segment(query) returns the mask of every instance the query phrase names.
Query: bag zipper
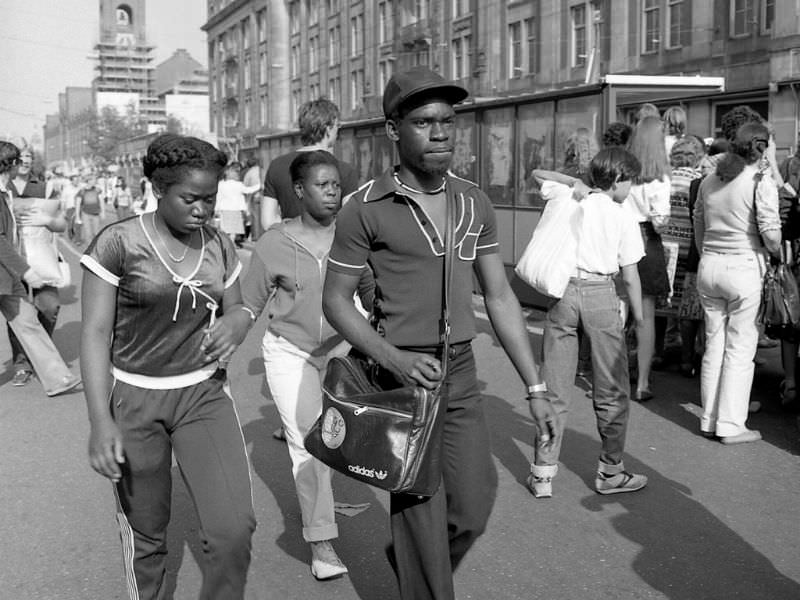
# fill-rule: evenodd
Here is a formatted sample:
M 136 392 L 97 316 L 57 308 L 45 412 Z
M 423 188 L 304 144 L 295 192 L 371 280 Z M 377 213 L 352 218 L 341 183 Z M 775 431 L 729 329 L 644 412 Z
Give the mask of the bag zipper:
M 352 414 L 359 416 L 369 410 L 406 417 L 413 417 L 413 413 L 390 409 L 389 408 L 363 405 L 343 400 L 337 398 L 328 390 L 323 387 L 323 392 L 335 403 L 354 409 Z

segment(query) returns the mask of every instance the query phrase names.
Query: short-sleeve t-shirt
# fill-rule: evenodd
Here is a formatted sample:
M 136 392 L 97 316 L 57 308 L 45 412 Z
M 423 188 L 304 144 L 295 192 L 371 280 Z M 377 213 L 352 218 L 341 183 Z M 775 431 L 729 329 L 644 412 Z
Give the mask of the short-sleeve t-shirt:
M 344 206 L 337 217 L 335 238 L 329 255 L 328 270 L 357 276 L 368 263 L 375 277 L 375 317 L 388 342 L 400 347 L 433 346 L 441 344 L 440 331 L 444 267 L 444 232 L 439 232 L 425 211 L 395 183 L 391 169 L 378 178 L 361 187 Z M 475 336 L 475 320 L 472 308 L 473 266 L 477 256 L 499 252 L 494 211 L 488 198 L 475 184 L 448 174 L 446 178 L 446 196 L 456 207 L 456 228 L 454 239 L 453 279 L 450 296 L 451 344 L 467 341 Z
M 644 246 L 639 226 L 634 215 L 621 204 L 616 202 L 604 193 L 591 193 L 579 203 L 583 214 L 578 236 L 578 248 L 577 267 L 587 272 L 603 274 L 612 274 L 617 272 L 619 268 L 638 263 L 644 255 Z
M 290 174 L 290 165 L 302 150 L 295 150 L 287 154 L 276 157 L 269 165 L 265 179 L 263 192 L 265 196 L 275 198 L 278 202 L 281 212 L 282 219 L 294 218 L 302 213 L 301 204 L 295 193 Z M 358 189 L 358 175 L 355 170 L 350 164 L 337 160 L 340 174 L 341 194 L 343 198 Z
M 224 291 L 236 282 L 242 268 L 235 247 L 229 238 L 210 226 L 203 227 L 204 247 L 199 265 L 187 283 L 175 280 L 174 275 L 159 258 L 144 229 L 143 214 L 136 218 L 120 221 L 104 228 L 91 243 L 80 260 L 83 267 L 117 288 L 116 311 L 111 352 L 111 365 L 126 372 L 156 377 L 180 375 L 199 370 L 211 361 L 200 350 L 205 329 L 209 324 L 212 310 L 221 305 Z

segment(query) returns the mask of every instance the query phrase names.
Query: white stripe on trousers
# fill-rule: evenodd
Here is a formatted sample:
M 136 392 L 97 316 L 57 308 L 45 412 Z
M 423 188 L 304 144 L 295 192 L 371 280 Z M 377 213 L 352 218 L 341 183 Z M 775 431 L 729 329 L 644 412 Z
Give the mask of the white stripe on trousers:
M 117 506 L 117 514 L 116 518 L 119 526 L 123 553 L 123 564 L 128 592 L 130 600 L 140 600 L 134 569 L 134 534 L 126 516 L 123 512 L 115 483 L 114 486 L 114 494 Z

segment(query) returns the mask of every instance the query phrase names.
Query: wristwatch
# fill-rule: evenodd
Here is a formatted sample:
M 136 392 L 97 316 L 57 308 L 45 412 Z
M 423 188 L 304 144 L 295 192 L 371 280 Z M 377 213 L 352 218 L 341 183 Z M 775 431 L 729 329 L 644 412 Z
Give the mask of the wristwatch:
M 538 393 L 542 393 L 547 391 L 546 383 L 542 382 L 537 384 L 527 386 L 526 391 L 527 392 L 526 396 L 529 398 Z

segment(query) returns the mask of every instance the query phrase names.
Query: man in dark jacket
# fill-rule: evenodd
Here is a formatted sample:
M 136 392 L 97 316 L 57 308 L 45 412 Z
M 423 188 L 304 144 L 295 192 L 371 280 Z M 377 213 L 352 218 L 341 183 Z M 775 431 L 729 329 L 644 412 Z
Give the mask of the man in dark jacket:
M 8 189 L 10 182 L 10 172 L 19 160 L 19 150 L 12 143 L 0 141 L 0 311 L 17 337 L 29 358 L 48 396 L 52 396 L 66 392 L 78 386 L 81 379 L 71 373 L 38 319 L 36 308 L 27 300 L 24 282 L 33 289 L 43 286 L 42 280 L 19 253 L 19 243 L 14 216 L 10 206 L 10 197 Z

